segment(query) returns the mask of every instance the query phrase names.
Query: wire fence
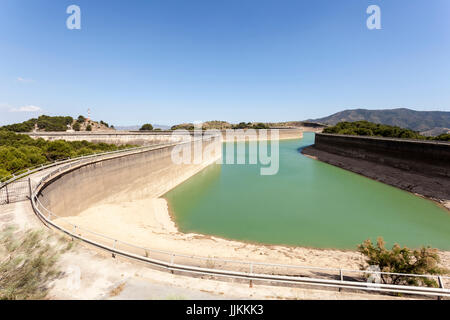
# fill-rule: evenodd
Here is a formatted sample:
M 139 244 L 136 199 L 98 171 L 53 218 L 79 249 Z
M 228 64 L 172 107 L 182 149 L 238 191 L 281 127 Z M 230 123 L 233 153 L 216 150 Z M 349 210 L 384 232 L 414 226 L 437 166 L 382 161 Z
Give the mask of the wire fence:
M 45 176 L 34 186 L 29 178 L 32 205 L 34 210 L 44 223 L 61 231 L 74 238 L 110 252 L 114 256 L 119 255 L 144 262 L 167 270 L 201 276 L 221 277 L 254 281 L 259 281 L 294 285 L 299 284 L 310 286 L 332 287 L 333 288 L 392 293 L 400 293 L 444 297 L 450 297 L 450 290 L 446 289 L 450 284 L 450 276 L 390 273 L 371 270 L 354 270 L 339 268 L 327 268 L 306 266 L 226 259 L 215 257 L 204 257 L 142 247 L 113 238 L 71 223 L 63 217 L 57 216 L 46 207 L 45 198 L 39 198 L 40 190 L 54 177 L 74 168 L 100 159 L 85 159 L 62 166 Z M 397 278 L 395 283 L 384 280 L 390 278 Z M 435 286 L 430 287 L 425 280 L 434 282 Z M 127 151 L 131 154 L 144 151 L 143 150 Z
M 29 185 L 28 180 L 17 180 L 19 181 L 14 181 L 0 189 L 0 205 L 12 203 L 29 199 L 30 193 Z

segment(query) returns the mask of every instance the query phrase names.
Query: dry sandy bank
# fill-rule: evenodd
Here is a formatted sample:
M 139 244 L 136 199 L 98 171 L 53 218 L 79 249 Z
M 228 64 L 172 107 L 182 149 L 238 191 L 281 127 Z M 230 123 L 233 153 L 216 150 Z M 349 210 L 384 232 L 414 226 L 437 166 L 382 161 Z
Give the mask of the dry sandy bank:
M 333 268 L 358 269 L 363 261 L 363 257 L 355 251 L 350 251 L 269 245 L 247 243 L 192 233 L 186 234 L 179 232 L 175 224 L 171 219 L 165 199 L 160 198 L 135 201 L 127 203 L 104 203 L 86 210 L 79 215 L 60 219 L 55 222 L 63 225 L 67 221 L 93 231 L 98 232 L 119 240 L 148 248 L 210 258 L 217 258 L 259 262 Z M 450 264 L 450 252 L 440 252 L 442 265 L 448 268 Z M 305 275 L 312 275 L 320 277 L 322 272 L 305 271 Z M 192 260 L 176 262 L 195 262 Z M 279 272 L 280 268 L 271 268 Z M 300 270 L 293 270 L 290 272 L 297 272 Z M 265 268 L 265 273 L 269 270 Z

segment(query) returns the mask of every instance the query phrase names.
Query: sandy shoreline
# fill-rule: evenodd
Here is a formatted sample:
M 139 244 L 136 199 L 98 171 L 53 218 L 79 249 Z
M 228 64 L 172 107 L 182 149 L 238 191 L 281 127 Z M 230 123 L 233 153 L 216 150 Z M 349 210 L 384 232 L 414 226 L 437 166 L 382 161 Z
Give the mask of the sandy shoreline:
M 223 239 L 218 237 L 192 233 L 185 234 L 179 231 L 170 216 L 166 200 L 162 198 L 139 200 L 126 203 L 103 203 L 88 209 L 78 215 L 54 220 L 63 226 L 65 220 L 92 231 L 97 232 L 122 241 L 151 249 L 174 252 L 179 254 L 192 255 L 208 258 L 216 258 L 236 260 L 317 267 L 353 269 L 358 270 L 365 259 L 357 252 L 349 250 L 306 248 L 289 246 L 256 244 Z M 445 267 L 450 267 L 450 251 L 440 251 L 441 265 Z

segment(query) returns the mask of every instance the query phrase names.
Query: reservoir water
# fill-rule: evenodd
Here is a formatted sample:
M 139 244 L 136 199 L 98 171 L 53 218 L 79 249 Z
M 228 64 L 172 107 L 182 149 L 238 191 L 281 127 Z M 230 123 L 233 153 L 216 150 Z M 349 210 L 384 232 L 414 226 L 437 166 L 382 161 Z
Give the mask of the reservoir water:
M 336 167 L 303 156 L 300 152 L 301 148 L 314 143 L 314 133 L 305 133 L 304 139 L 280 141 L 280 168 L 277 175 L 261 177 L 259 165 L 239 165 L 215 164 L 208 167 L 165 195 L 178 228 L 183 232 L 192 232 L 218 236 L 224 238 L 269 244 L 278 244 L 326 248 L 354 249 L 367 238 L 375 239 L 381 235 L 390 247 L 394 243 L 414 248 L 426 245 L 450 251 L 450 213 L 434 203 L 401 190 Z

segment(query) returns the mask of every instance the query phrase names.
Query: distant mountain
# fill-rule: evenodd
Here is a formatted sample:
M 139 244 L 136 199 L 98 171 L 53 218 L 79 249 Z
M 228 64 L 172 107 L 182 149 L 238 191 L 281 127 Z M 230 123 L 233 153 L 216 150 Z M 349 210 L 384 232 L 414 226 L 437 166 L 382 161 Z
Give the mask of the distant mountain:
M 438 111 L 416 111 L 405 108 L 399 108 L 397 109 L 371 110 L 363 109 L 345 110 L 334 114 L 327 117 L 311 120 L 312 121 L 333 125 L 345 121 L 351 122 L 355 121 L 364 120 L 376 123 L 402 127 L 421 132 L 425 132 L 426 131 L 435 135 L 447 131 L 450 126 L 450 112 Z

